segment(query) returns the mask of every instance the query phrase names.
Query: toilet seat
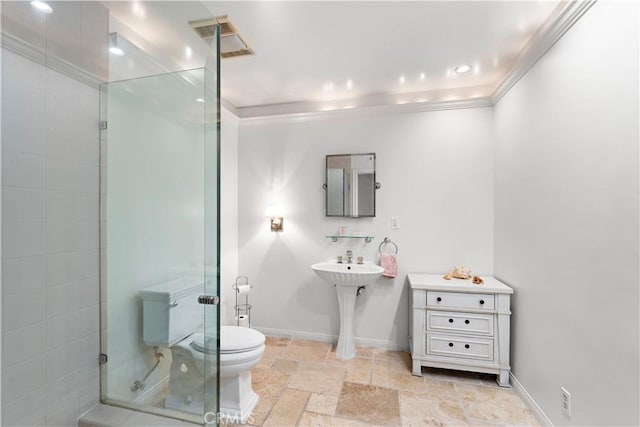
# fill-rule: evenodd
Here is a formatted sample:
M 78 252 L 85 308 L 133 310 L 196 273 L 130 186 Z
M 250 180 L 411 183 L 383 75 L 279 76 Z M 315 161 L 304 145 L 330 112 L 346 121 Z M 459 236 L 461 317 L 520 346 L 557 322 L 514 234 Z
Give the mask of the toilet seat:
M 219 354 L 233 354 L 250 352 L 263 346 L 265 341 L 265 336 L 261 333 L 255 330 L 249 328 L 236 326 L 220 326 L 220 345 Z M 192 335 L 191 345 L 193 349 L 201 353 L 209 354 L 208 347 L 205 342 L 214 337 L 205 337 L 204 333 L 196 333 Z

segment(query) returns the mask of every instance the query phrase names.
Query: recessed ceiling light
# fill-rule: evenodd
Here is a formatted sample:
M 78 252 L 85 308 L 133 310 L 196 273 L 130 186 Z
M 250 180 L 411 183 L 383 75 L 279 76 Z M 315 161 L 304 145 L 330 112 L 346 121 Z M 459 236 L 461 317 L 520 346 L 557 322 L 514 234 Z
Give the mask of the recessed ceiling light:
M 420 75 L 420 79 L 423 81 L 424 81 L 426 76 L 424 72 L 423 71 Z
M 124 55 L 124 51 L 120 48 L 116 46 L 112 46 L 109 48 L 109 52 L 117 56 L 122 56 Z
M 404 84 L 406 80 L 404 75 L 401 75 L 399 79 L 399 83 L 402 84 Z
M 351 79 L 349 79 L 348 81 L 347 79 L 346 86 L 349 90 L 350 89 L 353 87 L 353 83 Z
M 187 46 L 185 48 L 185 56 L 187 59 L 191 59 L 193 52 L 191 47 Z
M 471 69 L 469 65 L 463 64 L 465 65 L 461 65 L 455 68 L 455 72 L 459 74 L 462 74 L 467 72 Z
M 36 0 L 35 0 L 30 3 L 33 8 L 43 13 L 47 14 L 51 14 L 53 10 L 52 9 L 48 4 L 42 1 Z
M 332 91 L 334 86 L 332 82 L 327 82 L 329 83 L 325 83 L 323 89 L 325 91 Z
M 196 98 L 195 101 L 200 103 L 204 103 L 206 101 L 202 98 Z

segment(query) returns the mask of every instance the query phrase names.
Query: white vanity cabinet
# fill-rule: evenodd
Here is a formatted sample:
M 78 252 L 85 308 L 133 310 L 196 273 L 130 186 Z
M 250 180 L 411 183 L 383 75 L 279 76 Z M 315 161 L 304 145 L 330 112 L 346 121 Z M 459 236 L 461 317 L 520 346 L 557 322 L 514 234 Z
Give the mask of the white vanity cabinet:
M 510 317 L 510 297 L 513 292 L 512 288 L 491 277 L 483 277 L 484 283 L 480 285 L 473 284 L 471 280 L 452 279 L 447 281 L 440 275 L 412 273 L 408 275 L 410 290 L 409 306 L 410 312 L 410 346 L 412 358 L 412 374 L 420 376 L 422 366 L 497 374 L 497 381 L 500 386 L 509 387 Z

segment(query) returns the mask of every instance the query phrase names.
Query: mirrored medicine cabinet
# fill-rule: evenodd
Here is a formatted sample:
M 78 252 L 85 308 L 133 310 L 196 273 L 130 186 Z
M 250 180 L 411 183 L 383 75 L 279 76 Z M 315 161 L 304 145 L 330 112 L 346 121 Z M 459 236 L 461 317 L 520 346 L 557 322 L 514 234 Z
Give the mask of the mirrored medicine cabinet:
M 380 187 L 376 182 L 375 164 L 376 160 L 376 153 L 367 153 L 363 154 L 326 155 L 326 179 L 324 187 L 326 191 L 326 217 L 375 217 L 375 190 Z

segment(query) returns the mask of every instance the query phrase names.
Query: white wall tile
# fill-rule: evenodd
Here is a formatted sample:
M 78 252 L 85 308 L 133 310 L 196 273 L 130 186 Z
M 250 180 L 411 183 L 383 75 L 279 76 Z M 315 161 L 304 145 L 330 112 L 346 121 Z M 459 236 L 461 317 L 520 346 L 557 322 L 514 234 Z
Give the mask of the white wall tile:
M 19 152 L 8 149 L 2 149 L 2 182 L 3 186 L 12 186 L 34 188 L 44 188 L 45 166 L 45 158 L 41 156 Z
M 58 223 L 47 223 L 46 230 L 46 254 L 53 254 L 63 252 L 71 252 L 77 250 L 78 246 L 78 227 L 76 222 L 68 222 Z
M 77 369 L 69 374 L 53 382 L 49 383 L 45 386 L 46 394 L 46 411 L 48 414 L 55 413 L 71 397 L 79 398 L 79 388 L 80 384 L 79 379 L 79 373 Z
M 79 350 L 80 346 L 77 340 L 57 348 L 54 350 L 47 352 L 46 363 L 46 383 L 50 383 L 67 375 L 68 375 L 77 369 L 80 358 Z
M 47 222 L 67 222 L 76 221 L 78 217 L 78 210 L 79 202 L 77 193 L 72 191 L 57 191 L 51 190 L 46 192 L 46 214 Z
M 76 426 L 79 414 L 79 396 L 76 389 L 72 394 L 64 394 L 64 400 L 54 407 L 48 408 L 46 419 L 46 427 L 65 427 Z
M 17 400 L 26 398 L 32 393 L 42 388 L 45 384 L 45 356 L 42 355 L 13 366 L 11 369 L 6 369 L 3 365 L 2 386 L 2 396 L 3 402 L 9 403 Z
M 2 49 L 2 104 L 12 106 L 3 112 L 2 155 L 2 245 L 3 249 L 2 278 L 3 376 L 2 393 L 3 425 L 75 425 L 81 407 L 85 410 L 99 400 L 99 373 L 97 355 L 99 351 L 98 270 L 99 221 L 98 198 L 99 130 L 99 94 L 97 90 L 24 58 Z M 107 46 L 108 13 L 103 5 L 78 2 L 56 2 L 54 14 L 48 17 L 35 13 L 28 3 L 3 4 L 3 28 L 18 30 L 18 23 L 30 22 L 31 28 L 40 28 L 41 46 L 48 34 L 48 53 L 82 65 L 81 45 L 88 50 Z M 92 23 L 84 23 L 86 38 L 81 37 L 81 10 Z M 95 54 L 93 61 L 107 60 L 106 48 L 103 53 Z M 93 62 L 93 68 L 105 70 L 105 64 Z M 41 20 L 39 27 L 29 20 Z M 84 192 L 80 205 L 78 191 Z M 81 387 L 78 380 L 81 375 L 84 382 Z M 80 297 L 85 308 L 80 310 Z M 79 246 L 86 251 L 76 252 Z
M 79 399 L 79 412 L 80 416 L 88 411 L 98 404 L 100 399 L 100 387 L 99 380 L 97 384 L 89 383 L 83 383 L 78 391 L 80 392 Z
M 27 256 L 40 255 L 44 253 L 44 242 L 45 226 L 41 223 L 4 223 L 2 229 L 2 245 L 3 251 L 2 256 L 6 258 L 23 257 Z
M 10 426 L 22 426 L 29 427 L 45 425 L 46 395 L 46 389 L 42 387 L 11 403 L 7 403 L 3 399 L 2 410 L 2 419 L 3 425 Z
M 78 334 L 80 338 L 81 338 L 94 333 L 99 330 L 99 305 L 97 304 L 86 309 L 82 309 L 78 312 L 79 320 L 79 327 Z
M 33 189 L 14 187 L 6 187 L 2 189 L 2 220 L 6 222 L 43 222 L 45 215 L 44 191 L 39 189 Z
M 77 105 L 77 101 L 72 98 L 62 98 L 47 96 L 46 127 L 46 156 L 76 162 L 79 160 L 78 144 Z
M 17 364 L 35 357 L 44 352 L 45 338 L 45 326 L 44 322 L 39 322 L 29 326 L 8 331 L 3 334 L 3 339 L 2 343 L 3 353 L 2 362 L 5 367 L 10 367 Z
M 79 221 L 87 222 L 96 220 L 96 218 L 99 218 L 99 194 L 83 193 L 78 193 L 78 217 Z
M 30 121 L 31 125 L 41 128 L 45 114 L 44 104 L 42 101 L 47 93 L 43 90 L 26 82 L 19 82 L 16 84 L 8 84 L 3 86 L 2 97 L 2 102 L 12 107 L 6 111 L 10 114 L 4 118 L 8 122 L 12 119 L 19 117 L 24 117 Z M 16 131 L 21 132 L 24 130 L 16 127 Z
M 100 292 L 99 279 L 97 276 L 91 278 L 82 280 L 78 282 L 79 288 L 79 306 L 81 309 L 94 306 L 99 303 Z
M 6 259 L 2 260 L 2 291 L 3 295 L 10 295 L 25 291 L 34 290 L 44 291 L 45 277 L 45 260 L 44 256 L 27 257 Z
M 82 49 L 82 66 L 86 69 L 90 70 L 93 74 L 100 77 L 104 80 L 108 80 L 108 42 L 103 35 L 108 33 L 108 13 L 105 13 L 105 7 L 101 4 L 97 2 L 83 2 L 82 13 L 81 37 Z
M 67 107 L 71 109 L 75 109 L 75 106 L 78 105 L 79 99 L 79 88 L 81 84 L 69 77 L 52 69 L 46 69 L 46 86 L 47 96 L 58 99 L 60 103 L 60 107 Z
M 61 254 L 49 255 L 46 256 L 46 271 L 45 280 L 46 286 L 55 286 L 67 283 L 74 282 L 79 280 L 78 267 L 78 258 L 77 253 L 59 253 Z
M 5 332 L 35 324 L 44 320 L 44 304 L 45 296 L 43 292 L 39 291 L 29 291 L 11 295 L 5 295 L 2 299 L 2 330 Z
M 44 121 L 40 118 L 35 119 L 30 116 L 19 115 L 11 111 L 3 112 L 2 145 L 4 149 L 9 149 L 21 152 L 40 155 L 44 155 L 46 151 L 45 134 L 45 128 Z M 3 98 L 3 104 L 6 102 Z M 43 109 L 42 114 L 45 114 Z
M 78 366 L 85 367 L 89 367 L 96 366 L 98 362 L 98 356 L 100 352 L 100 333 L 96 331 L 94 333 L 81 338 L 78 342 L 79 346 L 79 351 L 78 349 L 79 357 Z
M 49 190 L 67 190 L 73 191 L 77 190 L 79 186 L 78 179 L 78 167 L 77 162 L 71 162 L 58 159 L 46 158 L 46 188 Z
M 75 311 L 56 317 L 48 319 L 46 323 L 46 347 L 47 351 L 50 351 L 66 345 L 78 339 L 78 332 L 79 328 L 78 321 L 78 311 Z
M 70 313 L 76 313 L 79 306 L 79 282 L 73 282 L 67 284 L 46 288 L 45 317 L 47 319 Z
M 89 123 L 83 122 L 80 123 L 78 129 L 78 160 L 81 164 L 85 164 L 91 166 L 99 166 L 99 122 L 96 120 Z
M 79 168 L 78 187 L 78 191 L 88 193 L 99 193 L 99 167 L 95 166 L 90 166 L 80 165 Z
M 83 251 L 79 251 L 77 254 L 78 258 L 78 275 L 79 279 L 85 279 L 97 277 L 99 274 L 99 250 L 87 250 Z
M 45 91 L 46 86 L 46 69 L 35 62 L 13 52 L 6 50 L 2 50 L 2 71 L 1 76 L 3 87 L 10 85 L 31 86 Z M 3 24 L 7 24 L 7 19 L 12 12 L 8 10 L 8 5 L 5 4 L 3 10 Z M 23 5 L 24 9 L 29 9 L 30 5 Z M 44 19 L 41 26 L 44 32 Z M 34 15 L 39 15 L 42 19 L 42 15 L 36 12 Z M 8 27 L 4 27 L 3 30 L 9 31 Z M 22 25 L 27 21 L 22 20 Z M 18 6 L 17 4 L 12 6 Z
M 93 249 L 99 249 L 99 222 L 95 221 L 93 222 L 78 222 L 78 250 Z
M 56 2 L 55 13 L 48 15 L 47 24 L 47 53 L 63 59 L 74 64 L 81 65 L 81 8 L 82 2 Z

